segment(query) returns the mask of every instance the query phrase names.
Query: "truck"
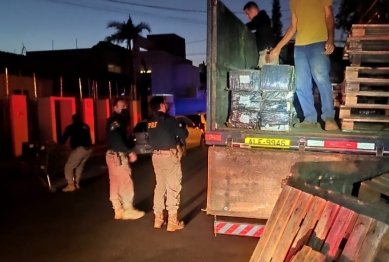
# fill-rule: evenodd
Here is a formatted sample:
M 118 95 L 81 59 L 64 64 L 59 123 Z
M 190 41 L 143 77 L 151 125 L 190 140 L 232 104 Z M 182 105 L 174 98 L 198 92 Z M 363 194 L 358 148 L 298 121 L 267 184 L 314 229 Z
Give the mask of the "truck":
M 261 227 L 253 234 L 251 229 L 255 226 L 264 226 L 274 207 L 286 179 L 291 176 L 295 176 L 315 185 L 344 194 L 355 196 L 361 181 L 389 172 L 389 133 L 381 131 L 373 132 L 366 130 L 355 132 L 312 130 L 301 130 L 294 128 L 287 132 L 274 132 L 255 129 L 244 129 L 227 127 L 226 122 L 229 114 L 230 94 L 228 90 L 228 73 L 235 70 L 251 70 L 256 64 L 258 55 L 254 35 L 220 0 L 207 0 L 207 6 L 207 115 L 205 139 L 208 146 L 208 181 L 206 213 L 215 217 L 214 234 L 240 232 L 240 235 L 260 236 Z M 235 230 L 240 226 L 248 226 L 249 230 Z M 247 221 L 249 222 L 233 222 L 232 221 Z

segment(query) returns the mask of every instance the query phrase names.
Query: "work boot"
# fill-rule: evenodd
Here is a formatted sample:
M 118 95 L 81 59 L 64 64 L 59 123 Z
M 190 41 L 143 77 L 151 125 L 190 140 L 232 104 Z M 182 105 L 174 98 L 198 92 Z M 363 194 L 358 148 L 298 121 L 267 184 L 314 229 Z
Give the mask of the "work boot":
M 333 118 L 326 118 L 325 123 L 325 130 L 328 131 L 338 130 L 339 128 L 337 124 Z
M 316 122 L 316 123 L 311 122 L 307 121 L 302 121 L 304 122 L 294 124 L 294 128 L 307 130 L 308 129 L 319 129 L 320 127 L 319 123 Z
M 155 214 L 154 228 L 157 228 L 158 229 L 162 227 L 165 223 L 163 215 L 163 213 L 157 213 L 159 214 Z
M 76 189 L 80 189 L 80 179 L 78 178 L 76 178 L 75 187 Z
M 61 190 L 64 192 L 70 192 L 75 191 L 75 186 L 70 184 L 67 184 L 69 185 Z
M 169 214 L 167 229 L 167 231 L 172 232 L 183 229 L 185 226 L 183 221 L 178 221 L 177 216 L 177 214 Z
M 123 218 L 123 209 L 121 208 L 114 208 L 114 210 L 115 214 L 114 219 L 118 220 Z
M 125 206 L 124 211 L 122 217 L 123 220 L 135 220 L 140 218 L 144 216 L 145 214 L 145 212 L 134 209 L 133 206 Z

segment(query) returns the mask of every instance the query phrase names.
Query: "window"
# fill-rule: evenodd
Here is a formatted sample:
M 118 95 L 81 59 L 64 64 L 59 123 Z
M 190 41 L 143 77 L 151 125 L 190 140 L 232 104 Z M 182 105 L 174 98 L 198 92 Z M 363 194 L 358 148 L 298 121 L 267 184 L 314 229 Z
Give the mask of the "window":
M 114 73 L 121 74 L 122 72 L 122 71 L 121 67 L 116 65 L 110 64 L 108 66 L 108 71 Z

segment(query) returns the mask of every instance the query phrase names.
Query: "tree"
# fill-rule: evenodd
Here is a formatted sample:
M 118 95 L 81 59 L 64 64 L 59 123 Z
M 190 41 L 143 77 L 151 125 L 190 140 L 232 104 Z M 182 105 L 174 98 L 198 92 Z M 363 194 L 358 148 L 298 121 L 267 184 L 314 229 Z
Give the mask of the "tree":
M 375 0 L 342 0 L 340 4 L 339 11 L 335 17 L 336 21 L 336 28 L 348 32 L 353 24 L 381 23 L 389 23 L 389 1 Z
M 282 34 L 283 22 L 282 24 L 281 18 L 282 16 L 280 2 L 279 0 L 273 0 L 272 7 L 272 16 L 273 30 L 277 37 L 277 39 L 281 38 Z
M 150 26 L 146 23 L 142 22 L 136 25 L 135 26 L 132 20 L 130 15 L 127 22 L 117 22 L 113 21 L 109 22 L 107 28 L 112 28 L 116 31 L 111 35 L 105 38 L 105 41 L 120 44 L 125 43 L 128 51 L 128 56 L 129 76 L 133 78 L 133 86 L 129 96 L 133 99 L 137 97 L 133 92 L 136 92 L 136 76 L 134 59 L 135 55 L 133 48 L 133 42 L 137 37 L 141 35 L 144 30 L 151 32 Z M 132 63 L 130 62 L 132 59 Z

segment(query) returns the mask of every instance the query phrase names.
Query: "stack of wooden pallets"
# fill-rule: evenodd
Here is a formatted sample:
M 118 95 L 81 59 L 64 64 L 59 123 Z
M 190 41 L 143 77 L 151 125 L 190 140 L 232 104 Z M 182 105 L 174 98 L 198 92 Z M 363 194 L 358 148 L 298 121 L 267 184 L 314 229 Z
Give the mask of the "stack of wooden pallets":
M 342 123 L 342 131 L 376 131 L 389 130 L 389 25 L 365 25 L 360 24 L 353 25 L 345 47 L 344 58 L 350 61 L 351 66 L 346 68 L 344 88 L 344 104 L 340 108 L 340 112 L 339 116 Z
M 356 198 L 330 191 L 296 180 L 290 180 L 284 188 L 265 227 L 265 229 L 251 258 L 250 262 L 287 262 L 340 261 L 345 262 L 358 261 L 362 262 L 389 261 L 389 212 L 387 207 L 383 208 L 360 201 Z

